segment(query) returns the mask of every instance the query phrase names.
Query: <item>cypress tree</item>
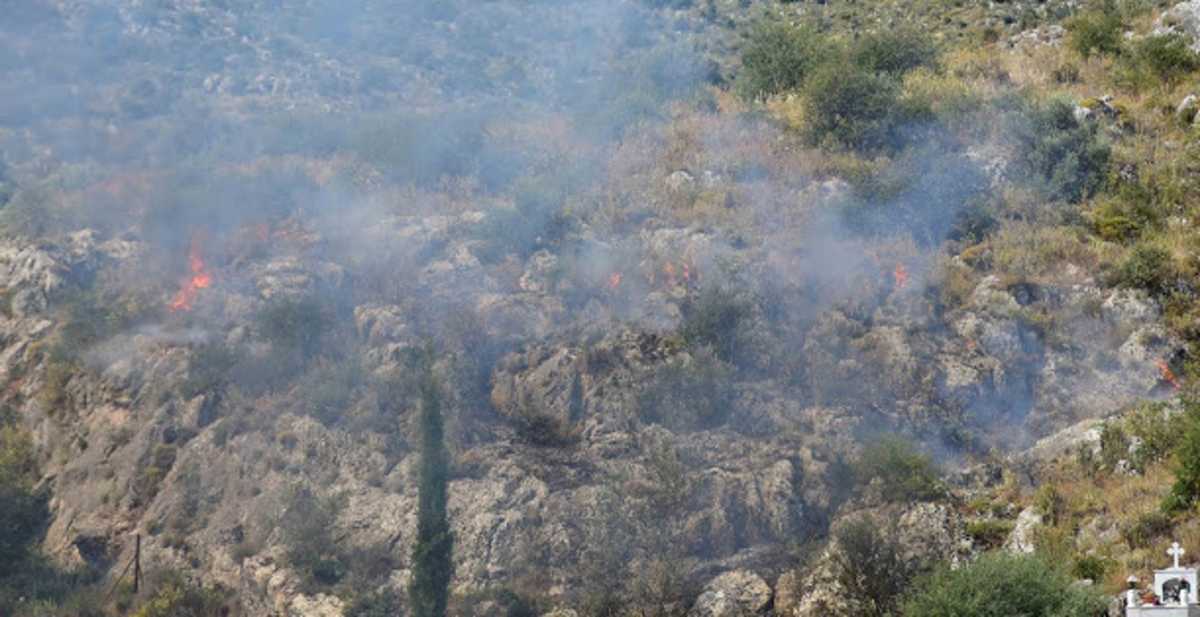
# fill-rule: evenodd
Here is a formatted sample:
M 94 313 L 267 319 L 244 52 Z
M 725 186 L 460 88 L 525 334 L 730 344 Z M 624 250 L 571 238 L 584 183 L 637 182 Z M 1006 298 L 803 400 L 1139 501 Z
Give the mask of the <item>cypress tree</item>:
M 417 537 L 413 552 L 413 573 L 409 588 L 411 608 L 414 617 L 445 617 L 449 584 L 453 573 L 452 552 L 453 539 L 449 525 L 447 510 L 448 457 L 444 441 L 444 424 L 441 410 L 442 395 L 432 370 L 432 353 L 424 358 L 423 374 L 419 381 L 421 457 L 419 471 L 419 496 Z

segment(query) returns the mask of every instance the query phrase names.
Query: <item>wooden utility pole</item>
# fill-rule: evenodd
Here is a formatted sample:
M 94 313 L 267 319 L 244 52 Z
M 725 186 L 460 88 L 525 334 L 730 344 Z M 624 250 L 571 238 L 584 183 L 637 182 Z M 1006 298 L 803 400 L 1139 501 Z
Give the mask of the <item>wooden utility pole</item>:
M 140 546 L 141 548 L 140 532 L 135 537 L 134 573 L 133 590 L 135 595 L 139 592 L 140 588 L 141 571 L 140 562 Z

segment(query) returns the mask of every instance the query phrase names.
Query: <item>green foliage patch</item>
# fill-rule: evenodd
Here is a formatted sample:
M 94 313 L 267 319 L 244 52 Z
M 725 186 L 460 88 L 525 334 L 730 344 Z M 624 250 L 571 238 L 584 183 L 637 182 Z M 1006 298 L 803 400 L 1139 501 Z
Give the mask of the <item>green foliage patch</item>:
M 1095 590 L 1073 585 L 1073 579 L 1067 574 L 1050 566 L 1036 556 L 1015 556 L 997 552 L 987 554 L 976 561 L 958 569 L 943 568 L 917 584 L 910 598 L 904 603 L 902 614 L 906 617 L 1010 617 L 1014 615 L 1036 615 L 1058 617 L 1092 617 L 1103 613 L 1106 602 Z
M 945 494 L 945 488 L 940 478 L 940 474 L 931 457 L 919 451 L 912 441 L 896 435 L 887 435 L 866 446 L 860 456 L 852 465 L 857 482 L 864 487 L 878 479 L 884 499 L 895 502 L 909 502 L 936 499 Z

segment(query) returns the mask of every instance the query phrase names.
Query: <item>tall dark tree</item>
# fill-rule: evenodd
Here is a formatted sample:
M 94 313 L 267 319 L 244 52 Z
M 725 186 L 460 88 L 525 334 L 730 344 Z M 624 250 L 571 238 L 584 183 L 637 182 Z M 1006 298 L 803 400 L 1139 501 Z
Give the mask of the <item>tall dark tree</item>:
M 442 395 L 440 386 L 433 374 L 433 355 L 428 351 L 421 360 L 422 375 L 419 380 L 421 457 L 419 473 L 419 495 L 417 539 L 413 553 L 414 568 L 409 590 L 412 613 L 415 617 L 445 617 L 449 583 L 453 573 L 452 553 L 453 539 L 449 524 L 447 510 L 448 456 L 444 441 L 444 424 L 442 414 Z

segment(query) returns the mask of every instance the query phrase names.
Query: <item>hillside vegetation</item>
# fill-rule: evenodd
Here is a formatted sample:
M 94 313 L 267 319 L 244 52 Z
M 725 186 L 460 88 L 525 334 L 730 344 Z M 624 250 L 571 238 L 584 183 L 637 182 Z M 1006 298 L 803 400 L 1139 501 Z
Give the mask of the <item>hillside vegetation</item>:
M 0 614 L 19 616 L 400 615 L 712 616 L 1097 616 L 1133 574 L 1146 581 L 1173 540 L 1200 556 L 1200 139 L 1200 4 L 1136 0 L 974 2 L 958 0 L 440 2 L 162 2 L 20 0 L 0 25 L 0 482 Z M 140 584 L 131 579 L 134 535 L 141 537 Z

